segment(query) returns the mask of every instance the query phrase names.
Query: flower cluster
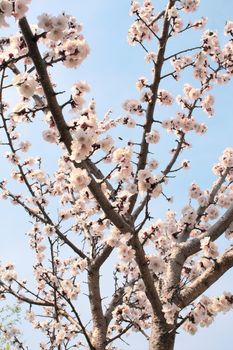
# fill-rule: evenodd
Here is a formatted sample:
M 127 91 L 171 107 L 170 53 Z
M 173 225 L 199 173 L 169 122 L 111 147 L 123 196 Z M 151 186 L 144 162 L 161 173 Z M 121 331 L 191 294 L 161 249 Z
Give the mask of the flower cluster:
M 188 114 L 185 114 L 181 112 L 178 112 L 175 116 L 174 118 L 163 120 L 162 125 L 168 132 L 172 132 L 176 133 L 182 130 L 185 134 L 186 133 L 190 131 L 194 131 L 198 134 L 202 135 L 203 134 L 207 131 L 207 126 L 203 123 L 198 123 L 196 119 L 192 116 L 193 117 L 189 117 Z
M 156 17 L 153 6 L 152 1 L 148 0 L 145 0 L 142 6 L 140 6 L 138 2 L 134 1 L 132 1 L 131 6 L 131 14 L 133 15 L 137 14 L 135 15 L 139 18 L 130 26 L 128 33 L 128 41 L 131 45 L 136 43 L 137 42 L 141 42 L 141 43 L 146 40 L 150 40 L 154 37 L 153 33 L 158 33 L 159 29 L 157 22 L 154 20 Z
M 87 110 L 83 110 L 80 118 L 76 118 L 70 122 L 70 129 L 72 130 L 73 140 L 71 146 L 71 151 L 72 151 L 70 159 L 79 163 L 83 160 L 88 157 L 97 141 L 98 135 L 100 132 L 98 128 L 97 117 L 96 119 L 95 108 L 94 103 L 91 103 Z
M 143 112 L 143 110 L 140 102 L 136 100 L 127 100 L 123 103 L 123 107 L 127 112 L 141 116 Z
M 14 77 L 13 81 L 13 85 L 17 87 L 17 89 L 22 96 L 26 98 L 28 98 L 34 95 L 35 92 L 38 85 L 38 84 L 34 76 L 27 73 L 22 73 L 24 74 L 19 74 Z
M 198 6 L 199 6 L 200 0 L 182 0 L 181 2 L 181 6 L 182 5 L 185 12 L 194 12 L 196 11 Z
M 179 311 L 180 310 L 178 306 L 176 304 L 172 303 L 166 303 L 164 304 L 162 309 L 166 320 L 168 324 L 174 324 L 175 317 Z
M 218 249 L 216 244 L 215 243 L 210 241 L 210 237 L 205 237 L 205 238 L 201 240 L 201 247 L 205 256 L 209 258 L 211 258 L 215 259 L 218 255 Z
M 6 17 L 10 17 L 11 15 L 18 19 L 22 18 L 28 10 L 28 4 L 32 1 L 30 0 L 1 0 L 0 3 L 0 11 L 1 9 L 0 18 L 0 27 L 7 27 L 8 25 L 6 21 Z
M 45 13 L 38 17 L 38 25 L 39 29 L 43 30 L 43 42 L 49 47 L 49 53 L 45 56 L 48 62 L 58 61 L 62 61 L 64 65 L 68 68 L 77 68 L 87 56 L 90 50 L 82 34 L 81 33 L 82 27 L 76 20 L 73 16 L 64 15 L 63 14 L 56 17 Z
M 74 190 L 75 191 L 79 191 L 88 186 L 91 180 L 86 170 L 84 169 L 76 168 L 71 171 L 69 179 L 71 184 L 71 185 Z
M 161 183 L 165 181 L 162 176 L 153 176 L 149 170 L 147 169 L 143 170 L 140 170 L 138 173 L 138 188 L 139 192 L 147 192 L 149 193 L 151 197 L 155 198 L 159 196 L 161 194 L 162 190 L 162 185 Z
M 159 142 L 160 138 L 159 132 L 156 130 L 152 130 L 152 131 L 146 134 L 146 138 L 145 138 L 147 143 L 155 144 Z
M 91 90 L 88 84 L 84 81 L 78 81 L 72 88 L 72 101 L 71 103 L 73 112 L 74 111 L 80 111 L 83 107 L 84 102 L 83 95 Z
M 232 293 L 224 292 L 223 296 L 210 298 L 204 295 L 201 298 L 197 303 L 192 311 L 188 315 L 187 319 L 183 325 L 184 330 L 193 335 L 196 333 L 198 324 L 202 327 L 207 327 L 214 321 L 214 317 L 220 312 L 227 312 L 233 309 L 233 298 Z
M 179 13 L 179 12 L 175 6 L 174 6 L 168 10 L 168 17 L 172 26 L 173 35 L 174 34 L 175 34 L 182 30 L 183 26 L 183 21 Z
M 48 39 L 55 41 L 62 40 L 63 38 L 63 32 L 67 29 L 68 23 L 68 18 L 64 15 L 60 15 L 56 17 L 55 16 L 51 16 L 45 13 L 39 16 L 38 17 L 38 27 L 42 29 L 46 32 L 48 32 Z
M 130 146 L 123 148 L 119 148 L 114 151 L 113 156 L 113 161 L 117 163 L 118 165 L 117 173 L 117 177 L 121 179 L 127 180 L 131 177 L 132 169 L 131 161 L 132 155 L 132 150 Z
M 201 105 L 202 105 L 203 110 L 210 116 L 213 116 L 214 112 L 213 106 L 214 104 L 214 97 L 211 95 L 207 95 L 203 100 Z
M 158 91 L 158 96 L 159 102 L 163 105 L 168 106 L 172 105 L 173 101 L 173 97 L 172 96 L 168 91 L 162 89 Z

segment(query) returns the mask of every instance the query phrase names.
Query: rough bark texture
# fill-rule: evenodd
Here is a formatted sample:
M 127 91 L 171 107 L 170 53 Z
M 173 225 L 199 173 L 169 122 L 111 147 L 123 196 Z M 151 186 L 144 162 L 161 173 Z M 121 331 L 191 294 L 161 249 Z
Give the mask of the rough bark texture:
M 176 333 L 170 331 L 168 326 L 165 326 L 154 320 L 153 323 L 151 330 L 151 334 L 149 342 L 149 350 L 172 350 L 174 349 L 175 337 Z
M 100 280 L 99 270 L 94 269 L 90 268 L 89 270 L 88 277 L 89 297 L 92 315 L 93 329 L 91 338 L 91 342 L 94 350 L 105 350 L 106 344 L 106 339 L 107 327 L 106 320 L 103 314 L 101 294 L 100 293 L 100 287 L 99 278 Z

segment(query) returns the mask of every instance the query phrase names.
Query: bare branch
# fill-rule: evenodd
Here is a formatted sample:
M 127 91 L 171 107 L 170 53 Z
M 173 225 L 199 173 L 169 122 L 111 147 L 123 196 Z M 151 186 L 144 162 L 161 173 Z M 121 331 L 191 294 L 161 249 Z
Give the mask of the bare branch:
M 202 48 L 202 46 L 198 46 L 191 48 L 182 50 L 165 58 L 164 57 L 164 61 L 166 61 L 174 57 L 176 57 L 181 54 L 184 53 L 190 52 L 191 51 L 198 50 Z

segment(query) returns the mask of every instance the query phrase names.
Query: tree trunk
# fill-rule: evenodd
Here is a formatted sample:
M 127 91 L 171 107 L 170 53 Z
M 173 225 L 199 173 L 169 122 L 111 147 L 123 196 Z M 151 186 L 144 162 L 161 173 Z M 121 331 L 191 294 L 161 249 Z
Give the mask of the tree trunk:
M 92 334 L 91 343 L 92 341 L 92 349 L 90 350 L 106 350 L 106 344 L 105 346 L 106 340 L 106 334 L 101 329 L 95 328 Z
M 155 322 L 153 322 L 149 343 L 149 350 L 174 350 L 175 338 L 176 333 L 171 331 L 171 328 L 167 325 L 161 325 L 161 323 Z

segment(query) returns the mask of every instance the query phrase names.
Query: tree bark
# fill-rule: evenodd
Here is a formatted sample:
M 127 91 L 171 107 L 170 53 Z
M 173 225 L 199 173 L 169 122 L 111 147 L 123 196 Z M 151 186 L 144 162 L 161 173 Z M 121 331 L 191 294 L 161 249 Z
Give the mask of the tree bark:
M 100 277 L 99 270 L 94 268 L 90 267 L 88 273 L 88 279 L 89 297 L 92 316 L 93 327 L 91 339 L 91 342 L 94 350 L 106 350 L 106 343 L 107 325 L 106 320 L 103 313 L 101 293 L 100 290 Z
M 154 321 L 153 321 L 149 343 L 149 350 L 174 350 L 175 338 L 176 332 L 171 330 L 171 329 L 172 328 L 167 325 L 161 324 L 160 322 Z

